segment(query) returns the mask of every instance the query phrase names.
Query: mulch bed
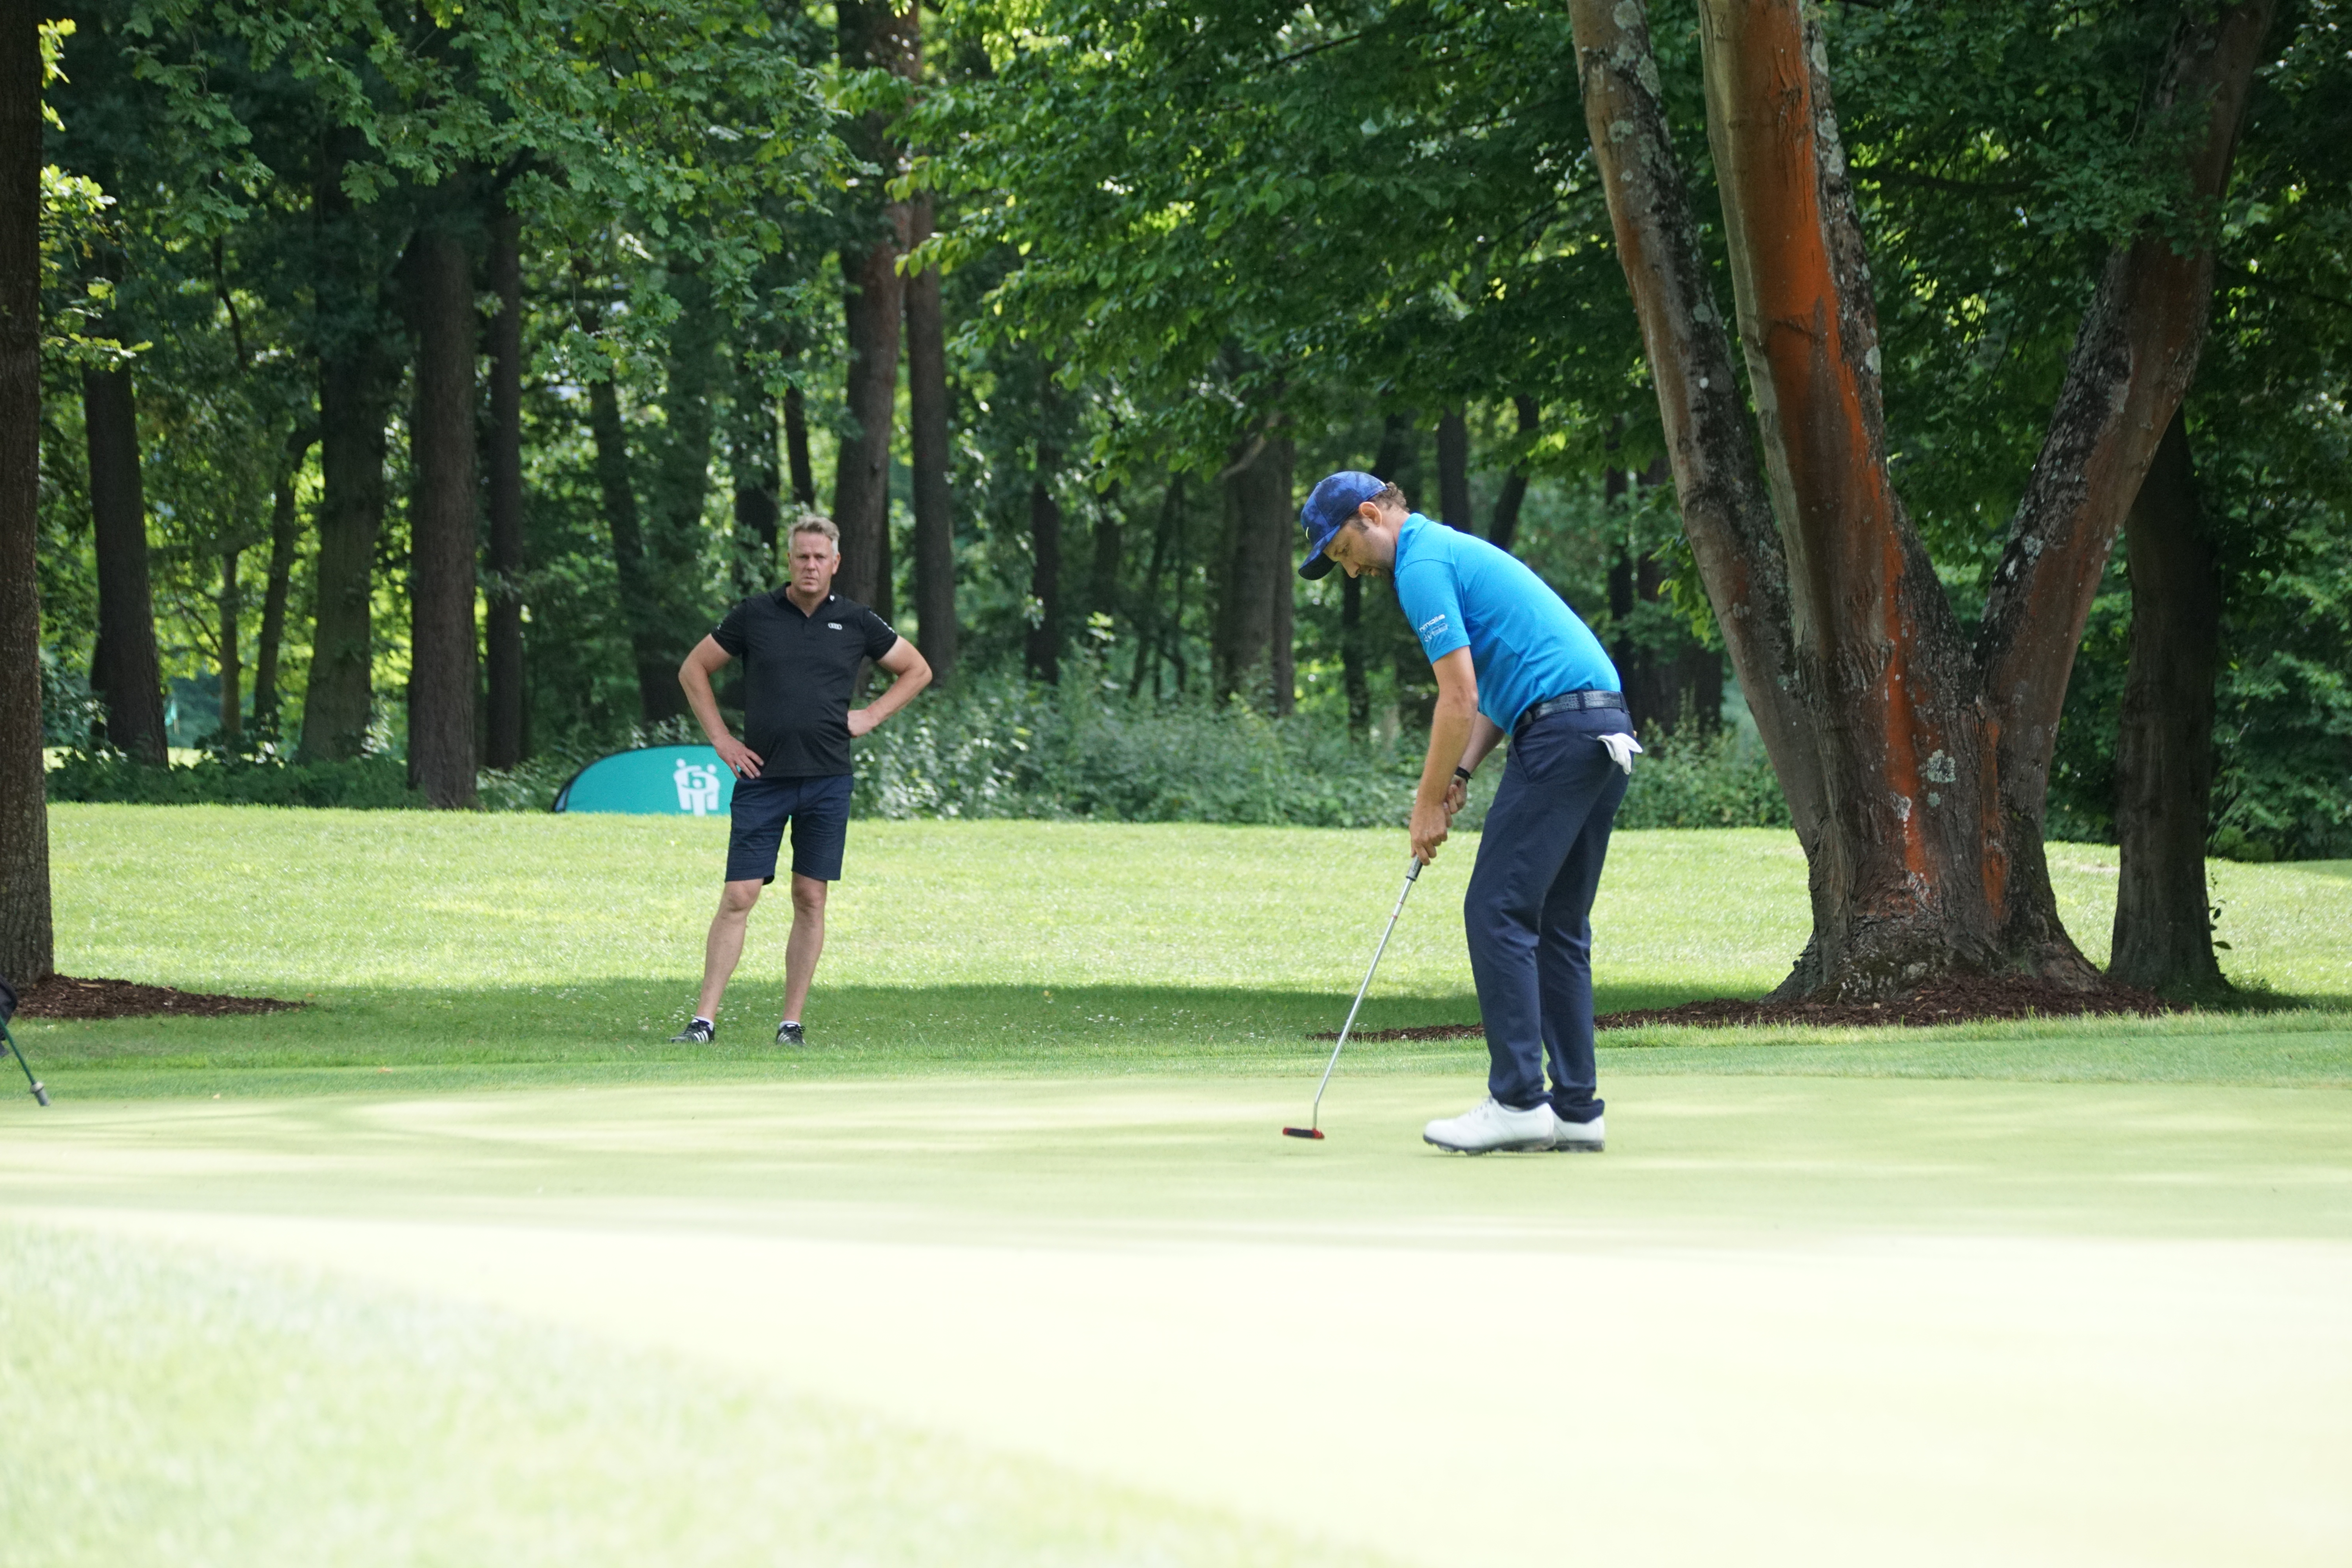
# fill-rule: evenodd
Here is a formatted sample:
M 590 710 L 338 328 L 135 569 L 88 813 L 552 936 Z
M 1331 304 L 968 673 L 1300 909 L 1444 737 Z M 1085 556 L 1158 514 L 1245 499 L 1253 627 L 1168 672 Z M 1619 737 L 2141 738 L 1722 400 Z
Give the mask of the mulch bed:
M 2153 1016 L 2175 1010 L 2154 994 L 2114 984 L 2081 992 L 2031 976 L 1951 976 L 1883 1003 L 1777 1003 L 1728 999 L 1700 1000 L 1670 1008 L 1625 1011 L 1597 1016 L 1596 1029 L 1606 1030 L 1656 1025 L 1715 1026 L 1851 1026 L 1895 1025 L 1920 1027 L 1971 1022 L 2042 1017 L 2114 1015 Z M 1354 1037 L 1365 1040 L 1433 1041 L 1484 1037 L 1481 1025 L 1466 1024 L 1359 1032 Z M 1335 1031 L 1313 1037 L 1333 1040 Z
M 256 1015 L 299 1009 L 307 1004 L 269 998 L 194 993 L 106 978 L 85 979 L 58 974 L 21 991 L 19 1016 L 26 1018 L 85 1020 L 160 1016 L 214 1016 Z

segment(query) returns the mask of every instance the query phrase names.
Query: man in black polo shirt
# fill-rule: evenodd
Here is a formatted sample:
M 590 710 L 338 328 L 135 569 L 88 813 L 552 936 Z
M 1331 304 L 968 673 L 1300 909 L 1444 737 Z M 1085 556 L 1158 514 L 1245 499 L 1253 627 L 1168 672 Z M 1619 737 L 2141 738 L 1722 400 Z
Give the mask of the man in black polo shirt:
M 709 1043 L 722 995 L 741 953 L 748 914 L 774 873 L 785 823 L 792 828 L 793 921 L 786 950 L 786 999 L 776 1043 L 803 1045 L 802 1015 L 824 942 L 824 915 L 828 884 L 840 877 L 852 790 L 851 738 L 869 732 L 924 689 L 932 673 L 919 651 L 870 609 L 830 592 L 840 562 L 837 528 L 829 519 L 809 514 L 793 525 L 789 537 L 790 584 L 741 601 L 688 656 L 678 675 L 690 704 L 719 757 L 737 775 L 725 887 L 707 940 L 705 973 L 696 1016 L 673 1043 Z M 726 728 L 712 690 L 711 674 L 737 658 L 745 659 L 745 739 L 739 742 Z M 896 679 L 874 702 L 860 710 L 848 707 L 861 662 L 870 658 Z

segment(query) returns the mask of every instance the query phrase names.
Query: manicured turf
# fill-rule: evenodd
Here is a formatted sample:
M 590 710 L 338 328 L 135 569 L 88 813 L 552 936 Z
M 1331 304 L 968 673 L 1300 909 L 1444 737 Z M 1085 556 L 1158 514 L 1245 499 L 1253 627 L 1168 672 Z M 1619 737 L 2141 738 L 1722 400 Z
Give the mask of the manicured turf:
M 291 1092 L 343 1088 L 386 1067 L 420 1089 L 583 1079 L 1105 1070 L 1296 1071 L 1344 1005 L 1399 883 L 1403 861 L 1397 834 L 995 823 L 856 824 L 809 1026 L 822 1050 L 781 1059 L 770 1043 L 786 921 L 781 904 L 756 912 L 750 953 L 715 1050 L 667 1046 L 691 1002 L 724 826 L 668 820 L 78 806 L 54 812 L 61 967 L 72 973 L 312 1000 L 305 1012 L 258 1018 L 26 1026 L 26 1040 L 59 1091 L 81 1096 Z M 2352 1004 L 2351 866 L 2217 867 L 2233 969 L 2324 1009 L 2128 1026 L 2041 1024 L 1924 1032 L 1649 1031 L 1612 1037 L 1612 1072 L 1703 1070 L 2352 1083 Z M 1803 861 L 1787 835 L 1743 832 L 1622 834 L 1596 915 L 1599 998 L 1604 1010 L 1765 991 L 1804 937 Z M 1475 1020 L 1457 910 L 1475 839 L 1453 843 L 1415 890 L 1363 1019 L 1365 1027 Z M 2087 949 L 2103 952 L 2113 852 L 2062 847 L 2053 855 L 2070 919 Z M 1351 1070 L 1475 1065 L 1478 1049 L 1366 1045 Z
M 1297 1116 L 1402 868 L 1396 835 L 993 824 L 857 824 L 806 1053 L 766 1044 L 784 921 L 762 910 L 742 1000 L 716 1051 L 667 1046 L 690 993 L 721 833 L 710 824 L 74 806 L 55 813 L 62 966 L 70 973 L 311 998 L 293 1016 L 26 1026 L 57 1106 L 0 1096 L 0 1564 L 1270 1563 L 2340 1563 L 2352 1544 L 2352 949 L 2345 866 L 2217 868 L 2232 965 L 2313 1005 L 2240 1014 L 1908 1031 L 1637 1031 L 1603 1051 L 1610 1152 L 1461 1160 L 1426 1150 L 1417 1128 L 1481 1092 L 1479 1047 L 1352 1047 L 1313 1145 L 1276 1135 Z M 1763 991 L 1802 938 L 1802 864 L 1783 835 L 1622 835 L 1597 921 L 1604 1007 Z M 1465 842 L 1422 879 L 1367 1016 L 1371 1026 L 1475 1018 L 1458 934 Z M 2055 854 L 2077 934 L 2100 948 L 2112 854 Z
M 2228 1087 L 1665 1079 L 1621 1085 L 1606 1155 L 1445 1158 L 1414 1142 L 1418 1120 L 1465 1099 L 1460 1078 L 1396 1074 L 1349 1083 L 1321 1145 L 1279 1139 L 1296 1085 L 1217 1079 L 956 1079 L 245 1101 L 87 1103 L 8 1115 L 0 1176 L 25 1222 L 0 1240 L 0 1423 L 55 1491 L 0 1490 L 0 1563 L 1473 1563 L 1569 1556 L 1610 1563 L 2188 1564 L 2339 1563 L 2351 1544 L 2352 1094 Z

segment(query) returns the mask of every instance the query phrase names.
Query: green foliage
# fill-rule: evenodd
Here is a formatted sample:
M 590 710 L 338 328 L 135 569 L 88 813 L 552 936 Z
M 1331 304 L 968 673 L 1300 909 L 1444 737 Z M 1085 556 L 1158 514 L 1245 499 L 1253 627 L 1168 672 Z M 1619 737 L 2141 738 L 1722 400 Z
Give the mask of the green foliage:
M 1780 786 L 1758 741 L 1728 728 L 1705 731 L 1686 719 L 1675 733 L 1665 735 L 1654 727 L 1643 735 L 1644 753 L 1638 761 L 1616 820 L 1619 828 L 1660 828 L 1787 827 L 1791 818 Z
M 73 752 L 47 773 L 50 801 L 180 805 L 215 805 L 361 808 L 422 808 L 425 797 L 409 788 L 404 761 L 381 754 L 343 761 L 291 762 L 215 753 L 186 765 L 154 766 L 114 752 Z

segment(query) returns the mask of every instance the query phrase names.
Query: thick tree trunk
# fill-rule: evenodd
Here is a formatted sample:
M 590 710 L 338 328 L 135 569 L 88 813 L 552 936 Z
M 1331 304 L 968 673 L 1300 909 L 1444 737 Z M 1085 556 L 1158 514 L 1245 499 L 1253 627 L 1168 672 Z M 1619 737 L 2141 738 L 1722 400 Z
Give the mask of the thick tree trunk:
M 490 411 L 488 449 L 488 536 L 485 574 L 487 589 L 485 765 L 492 769 L 510 769 L 524 758 L 527 742 L 523 587 L 527 559 L 521 458 L 522 315 L 519 214 L 501 209 L 489 223 L 487 279 L 499 304 L 489 331 Z
M 317 438 L 316 427 L 303 426 L 289 437 L 274 482 L 269 560 L 255 666 L 254 723 L 265 735 L 277 735 L 281 704 L 280 663 L 289 606 L 293 570 L 299 551 L 300 531 L 298 489 L 305 456 Z
M 140 447 L 130 370 L 90 368 L 83 374 L 85 426 L 99 592 L 99 624 L 92 684 L 106 703 L 108 742 L 133 758 L 160 765 L 166 761 L 165 717 L 152 608 Z
M 773 406 L 761 395 L 749 408 L 739 407 L 735 422 L 733 516 L 739 548 L 751 557 L 750 575 L 757 587 L 772 585 L 778 578 L 781 513 L 774 454 L 776 433 Z
M 1057 685 L 1062 637 L 1060 595 L 1063 515 L 1053 484 L 1059 455 L 1047 441 L 1039 440 L 1030 496 L 1033 570 L 1030 589 L 1033 620 L 1025 643 L 1026 668 L 1033 679 Z
M 787 385 L 783 399 L 785 450 L 793 500 L 800 513 L 813 511 L 816 504 L 816 490 L 809 444 L 804 396 L 799 385 Z
M 2116 817 L 2121 865 L 2108 975 L 2116 982 L 2172 995 L 2210 994 L 2228 988 L 2215 954 L 2205 863 L 2213 766 L 2214 681 L 2220 663 L 2221 597 L 2212 545 L 2203 523 L 2183 415 L 2176 410 L 2125 523 L 2133 610 L 2128 664 L 2116 743 Z
M 220 590 L 217 604 L 219 621 L 219 737 L 232 743 L 241 737 L 243 700 L 240 626 L 243 603 L 239 576 L 239 550 L 233 546 L 222 552 Z
M 1286 534 L 1279 526 L 1289 487 L 1284 439 L 1262 428 L 1235 441 L 1221 476 L 1224 503 L 1225 548 L 1213 652 L 1216 697 L 1226 700 L 1271 677 L 1270 656 L 1276 633 L 1277 575 L 1283 569 Z
M 1456 405 L 1443 412 L 1436 428 L 1436 447 L 1439 474 L 1440 520 L 1459 531 L 1475 533 L 1469 483 L 1470 442 L 1465 413 Z
M 888 472 L 903 310 L 903 282 L 896 265 L 907 248 L 911 214 L 906 204 L 886 200 L 882 183 L 896 175 L 904 154 L 887 115 L 871 111 L 847 123 L 845 138 L 853 153 L 880 171 L 862 177 L 864 195 L 845 216 L 852 237 L 839 251 L 845 283 L 845 331 L 848 353 L 845 388 L 849 427 L 839 443 L 833 515 L 841 534 L 842 565 L 836 580 L 840 592 L 852 600 L 876 605 L 882 586 L 888 511 Z M 910 78 L 919 75 L 919 34 L 914 12 L 901 16 L 890 4 L 847 0 L 836 6 L 839 60 L 845 68 L 886 68 Z
M 411 506 L 411 677 L 408 689 L 408 763 L 411 781 L 436 808 L 470 808 L 477 804 L 475 710 L 478 675 L 476 616 L 477 502 L 475 355 L 477 333 L 470 259 L 457 237 L 436 227 L 419 231 L 404 263 L 409 315 L 416 343 L 410 453 L 415 483 Z
M 656 617 L 657 614 L 633 478 L 625 428 L 614 377 L 608 374 L 589 382 L 589 425 L 594 454 L 593 467 L 615 570 L 619 607 L 628 629 L 639 690 L 641 721 L 651 724 L 670 712 L 678 688 L 676 663 L 665 661 Z M 584 293 L 578 311 L 582 330 L 593 336 L 603 329 L 602 312 Z M 575 261 L 575 273 L 584 286 L 592 274 L 584 259 Z
M 1488 536 L 1490 542 L 1507 552 L 1512 550 L 1528 483 L 1525 463 L 1513 465 L 1497 499 Z M 1523 394 L 1513 397 L 1521 437 L 1532 438 L 1538 429 L 1539 407 L 1535 399 Z
M 2084 328 L 2055 418 L 1972 653 L 1886 476 L 1874 303 L 1831 101 L 1822 39 L 1794 0 L 1703 0 L 1700 17 L 1712 143 L 1765 471 L 1759 475 L 1654 85 L 1657 77 L 1638 5 L 1571 0 L 1589 128 L 1656 386 L 1688 535 L 1811 865 L 1814 935 L 1782 994 L 1880 995 L 1947 970 L 2025 969 L 2069 984 L 2096 981 L 2055 916 L 2039 838 L 2049 750 L 2074 649 L 2114 528 L 2193 362 L 2203 307 L 2187 310 L 2179 279 L 2198 268 L 2155 238 L 2117 256 Z M 2267 1 L 2183 24 L 2163 93 L 2210 95 L 2212 144 L 2192 152 L 2190 174 L 2207 195 L 2218 193 Z
M 1133 619 L 1136 629 L 1136 648 L 1129 686 L 1130 698 L 1139 693 L 1148 672 L 1153 679 L 1155 697 L 1159 695 L 1159 671 L 1164 631 L 1171 613 L 1159 603 L 1163 578 L 1171 561 L 1176 536 L 1181 524 L 1183 476 L 1174 475 L 1168 479 Z
M 0 973 L 21 986 L 47 979 L 54 969 L 54 936 L 46 807 L 39 648 L 41 612 L 37 586 L 40 284 L 38 254 L 42 84 L 37 30 L 41 8 L 24 0 L 0 2 Z
M 932 267 L 906 279 L 906 318 L 914 524 L 914 598 L 920 647 L 938 681 L 951 679 L 958 653 L 954 531 L 950 468 L 951 456 L 940 272 Z M 924 192 L 910 205 L 909 243 L 919 247 L 932 233 L 932 198 Z

